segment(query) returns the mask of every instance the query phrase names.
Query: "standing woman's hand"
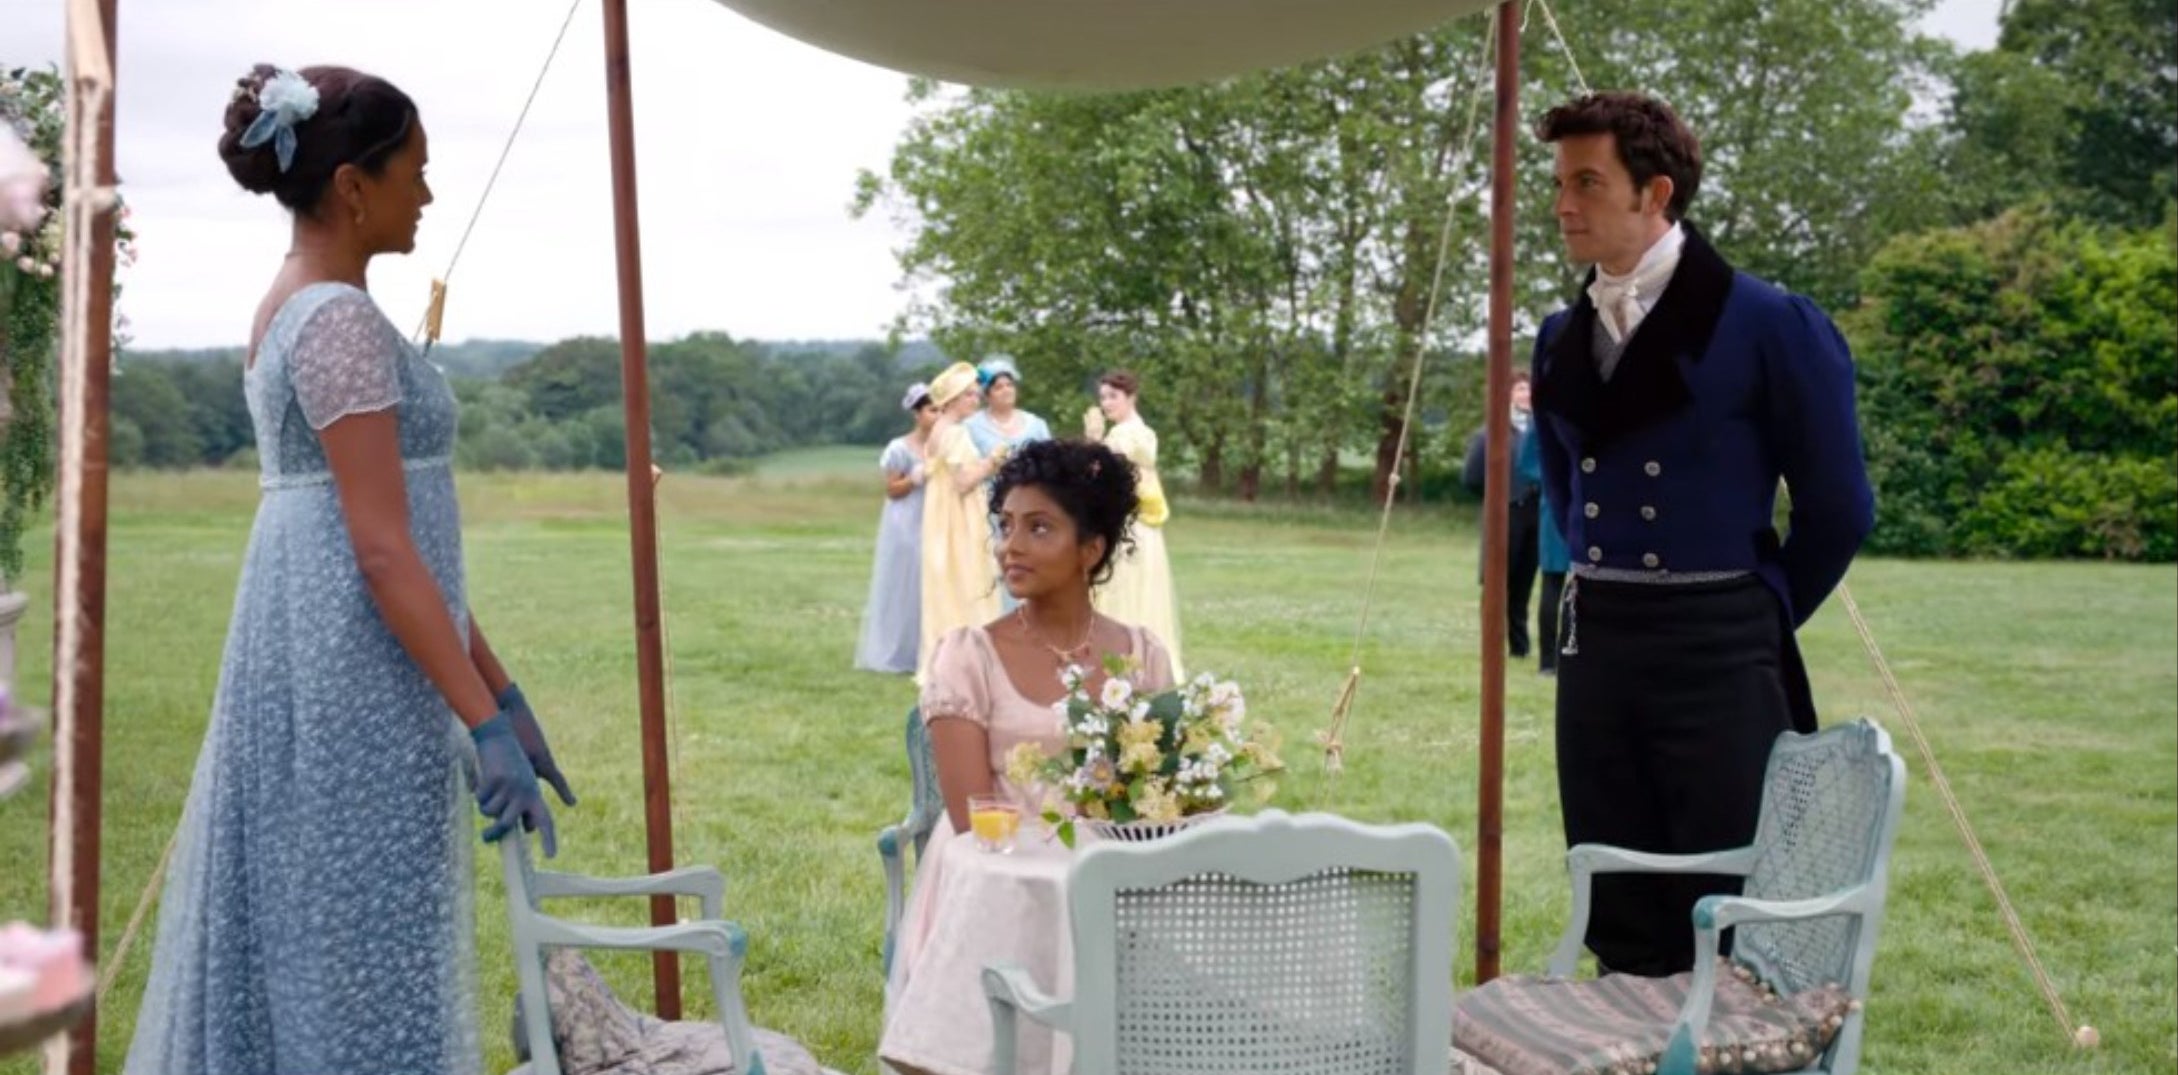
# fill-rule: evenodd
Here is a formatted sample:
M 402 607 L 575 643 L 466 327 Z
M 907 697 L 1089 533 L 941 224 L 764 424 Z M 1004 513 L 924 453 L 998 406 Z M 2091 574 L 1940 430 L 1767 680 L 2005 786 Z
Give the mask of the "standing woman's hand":
M 533 768 L 536 777 L 550 783 L 565 805 L 573 806 L 577 801 L 566 778 L 557 766 L 542 729 L 519 686 L 511 682 L 496 698 L 501 711 L 508 716 L 517 743 Z
M 556 856 L 556 836 L 550 811 L 540 791 L 534 769 L 518 743 L 510 715 L 504 709 L 470 731 L 478 759 L 477 799 L 480 811 L 492 821 L 481 835 L 487 843 L 496 842 L 513 832 L 540 831 L 546 858 Z

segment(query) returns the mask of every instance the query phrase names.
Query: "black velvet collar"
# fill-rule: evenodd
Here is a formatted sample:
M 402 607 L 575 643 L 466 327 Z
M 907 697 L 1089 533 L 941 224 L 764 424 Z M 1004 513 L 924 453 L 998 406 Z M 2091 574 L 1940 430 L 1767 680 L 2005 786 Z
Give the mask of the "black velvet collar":
M 1597 312 L 1586 288 L 1596 277 L 1593 269 L 1583 280 L 1579 299 L 1549 345 L 1547 366 L 1535 390 L 1536 409 L 1565 418 L 1583 432 L 1585 444 L 1596 447 L 1667 418 L 1692 399 L 1676 359 L 1682 354 L 1695 363 L 1703 358 L 1732 288 L 1736 272 L 1690 223 L 1682 222 L 1684 242 L 1677 267 L 1661 298 L 1640 323 L 1607 383 L 1598 375 L 1591 339 L 1598 329 Z

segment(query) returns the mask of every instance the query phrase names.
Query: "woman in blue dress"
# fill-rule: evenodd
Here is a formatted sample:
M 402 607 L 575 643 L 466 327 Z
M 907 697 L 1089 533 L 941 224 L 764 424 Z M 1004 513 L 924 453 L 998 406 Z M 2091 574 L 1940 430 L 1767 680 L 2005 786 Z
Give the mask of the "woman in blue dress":
M 927 385 L 918 382 L 908 388 L 902 406 L 914 416 L 915 429 L 887 444 L 880 458 L 888 498 L 881 515 L 868 600 L 855 659 L 856 668 L 880 672 L 915 673 L 920 637 L 921 574 L 921 532 L 926 469 L 923 461 L 929 433 L 939 417 Z
M 1042 417 L 1017 407 L 1020 375 L 1012 356 L 1000 353 L 987 356 L 977 367 L 978 381 L 984 392 L 985 406 L 970 417 L 964 425 L 979 456 L 992 461 L 993 469 L 1026 443 L 1053 439 L 1049 427 Z M 999 588 L 1001 611 L 1011 611 L 1017 602 L 1004 588 Z M 994 540 L 998 520 L 992 516 Z
M 540 778 L 574 801 L 526 704 L 467 607 L 453 474 L 456 404 L 447 382 L 407 344 L 366 292 L 366 268 L 374 255 L 410 252 L 428 190 L 426 135 L 412 100 L 385 80 L 337 66 L 286 71 L 260 65 L 240 81 L 227 106 L 220 154 L 243 189 L 272 195 L 292 213 L 292 246 L 255 316 L 244 388 L 261 461 L 261 499 L 243 566 L 212 713 L 185 806 L 162 901 L 158 938 L 125 1070 L 133 1075 L 233 1075 L 381 1071 L 477 1073 L 469 781 L 495 840 L 520 827 L 541 829 L 548 855 L 554 839 Z
M 984 359 L 977 367 L 978 379 L 983 389 L 985 405 L 964 423 L 979 456 L 988 459 L 1002 447 L 1009 453 L 1030 442 L 1051 439 L 1050 428 L 1042 417 L 1017 407 L 1020 375 L 1011 355 L 995 354 Z

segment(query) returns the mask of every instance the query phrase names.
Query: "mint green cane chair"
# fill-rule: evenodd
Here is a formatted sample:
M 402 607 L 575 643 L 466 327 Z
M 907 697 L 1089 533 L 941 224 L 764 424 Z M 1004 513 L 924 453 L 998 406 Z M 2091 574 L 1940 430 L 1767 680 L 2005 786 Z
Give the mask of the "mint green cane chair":
M 1422 823 L 1371 827 L 1326 814 L 1266 813 L 1205 822 L 1178 835 L 1145 843 L 1097 842 L 1082 849 L 1069 877 L 1074 973 L 1070 997 L 1047 996 L 1019 967 L 991 966 L 982 975 L 994 1020 L 993 1070 L 1015 1072 L 1017 1014 L 1072 1034 L 1075 1075 L 1232 1075 L 1279 1072 L 1343 1075 L 1444 1075 L 1450 1067 L 1452 991 L 1451 948 L 1460 883 L 1458 851 L 1446 833 Z
M 624 879 L 602 879 L 533 869 L 529 853 L 530 834 L 516 832 L 500 840 L 518 987 L 515 1035 L 517 1056 L 528 1062 L 528 1075 L 563 1075 L 552 1033 L 545 974 L 545 948 L 564 948 L 690 952 L 705 957 L 716 1009 L 739 1075 L 764 1075 L 764 1066 L 740 991 L 740 976 L 747 950 L 747 935 L 740 926 L 723 918 L 724 878 L 709 866 L 687 866 L 663 873 Z M 542 913 L 538 905 L 548 897 L 693 896 L 700 900 L 703 918 L 660 927 L 609 927 L 574 923 Z
M 876 841 L 886 881 L 886 902 L 883 924 L 882 972 L 889 976 L 895 951 L 898 925 L 904 911 L 907 894 L 905 851 L 911 845 L 919 865 L 944 806 L 928 731 L 918 707 L 909 709 L 903 738 L 912 780 L 910 809 L 901 821 L 882 829 Z
M 1889 861 L 1903 809 L 1906 769 L 1883 728 L 1865 718 L 1808 735 L 1781 733 L 1768 762 L 1755 840 L 1747 847 L 1694 855 L 1650 854 L 1601 845 L 1579 845 L 1567 852 L 1573 899 L 1572 918 L 1548 966 L 1552 979 L 1574 975 L 1588 923 L 1594 874 L 1612 872 L 1732 874 L 1746 878 L 1742 896 L 1705 896 L 1694 906 L 1695 950 L 1693 975 L 1681 1011 L 1657 1068 L 1659 1075 L 1694 1075 L 1703 1062 L 1701 1052 L 1715 994 L 1720 932 L 1735 927 L 1732 959 L 1780 997 L 1826 985 L 1843 985 L 1854 1001 L 1828 1047 L 1798 1070 L 1823 1075 L 1853 1075 L 1858 1068 L 1871 970 L 1887 897 Z

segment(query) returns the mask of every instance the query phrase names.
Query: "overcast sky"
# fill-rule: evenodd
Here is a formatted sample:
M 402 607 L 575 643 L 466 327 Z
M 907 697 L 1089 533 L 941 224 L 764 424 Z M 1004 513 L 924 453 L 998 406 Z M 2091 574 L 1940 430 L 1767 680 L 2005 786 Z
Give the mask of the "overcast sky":
M 432 276 L 442 274 L 566 12 L 566 0 L 127 0 L 120 4 L 119 170 L 142 238 L 139 265 L 124 272 L 123 308 L 138 348 L 236 345 L 288 242 L 288 220 L 272 201 L 239 191 L 216 157 L 220 117 L 234 80 L 257 61 L 289 66 L 339 62 L 388 77 L 418 100 L 432 138 L 431 177 L 438 201 L 427 212 L 415 255 L 375 262 L 371 288 L 400 325 L 416 323 Z M 881 336 L 903 304 L 893 252 L 905 239 L 881 210 L 858 222 L 846 214 L 857 168 L 883 169 L 907 117 L 904 76 L 820 51 L 748 21 L 710 0 L 631 0 L 630 13 L 648 334 L 655 340 L 707 328 L 760 339 Z M 585 0 L 455 273 L 445 323 L 445 337 L 546 339 L 617 332 L 600 6 Z M 0 0 L 0 63 L 57 62 L 62 40 L 61 0 Z M 1975 49 L 1993 44 L 1999 0 L 1939 0 L 1927 28 Z

